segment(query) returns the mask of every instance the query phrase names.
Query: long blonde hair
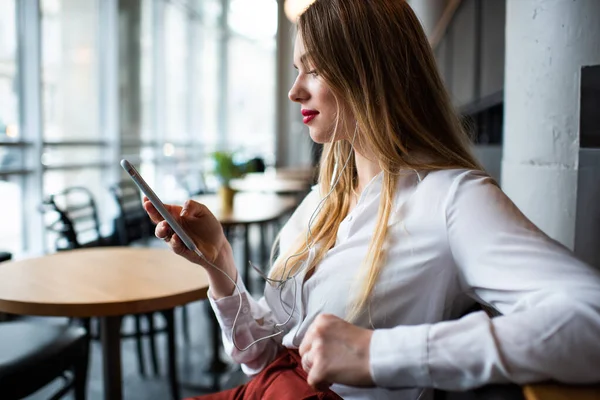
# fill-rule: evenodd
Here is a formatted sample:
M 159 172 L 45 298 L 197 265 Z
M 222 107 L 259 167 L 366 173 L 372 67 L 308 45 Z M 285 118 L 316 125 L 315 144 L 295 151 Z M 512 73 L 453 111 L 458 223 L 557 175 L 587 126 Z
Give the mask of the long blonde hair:
M 483 169 L 471 154 L 469 137 L 463 128 L 438 73 L 432 50 L 417 18 L 408 4 L 401 0 L 317 0 L 299 17 L 298 28 L 306 49 L 307 59 L 334 94 L 339 104 L 343 104 L 355 118 L 358 130 L 357 141 L 358 148 L 366 148 L 377 159 L 382 170 L 382 192 L 375 231 L 361 269 L 360 289 L 347 314 L 347 320 L 355 320 L 365 308 L 385 261 L 384 245 L 387 233 L 387 223 L 392 209 L 398 175 L 402 170 L 415 169 L 428 171 L 455 168 Z M 333 189 L 311 227 L 315 242 L 320 245 L 307 267 L 307 274 L 312 274 L 325 255 L 335 245 L 338 227 L 349 211 L 351 196 L 357 183 L 356 166 L 350 141 L 345 140 L 325 144 L 320 162 L 319 183 L 321 193 L 328 193 Z M 282 279 L 282 274 L 294 274 L 307 258 L 306 230 L 300 234 L 294 244 L 276 260 L 270 273 L 271 279 Z M 335 170 L 339 174 L 343 161 L 349 159 L 348 163 L 334 188 L 332 180 Z M 414 154 L 425 154 L 427 158 L 417 158 Z

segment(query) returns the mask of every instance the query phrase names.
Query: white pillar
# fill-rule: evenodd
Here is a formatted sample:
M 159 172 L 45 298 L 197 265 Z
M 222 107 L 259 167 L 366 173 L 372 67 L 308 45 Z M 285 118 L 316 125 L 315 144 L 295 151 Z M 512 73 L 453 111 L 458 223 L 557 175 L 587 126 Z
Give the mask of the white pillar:
M 577 190 L 579 155 L 579 107 L 581 66 L 600 64 L 600 0 L 507 0 L 504 149 L 502 167 L 502 184 L 504 190 L 524 213 L 545 232 L 571 249 L 575 247 L 575 226 L 577 209 Z

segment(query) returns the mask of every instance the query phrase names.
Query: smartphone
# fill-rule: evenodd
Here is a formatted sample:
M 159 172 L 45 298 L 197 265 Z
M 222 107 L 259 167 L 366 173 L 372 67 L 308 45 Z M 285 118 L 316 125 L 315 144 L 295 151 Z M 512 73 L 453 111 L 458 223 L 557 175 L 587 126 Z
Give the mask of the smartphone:
M 194 242 L 187 234 L 180 225 L 167 210 L 162 202 L 155 193 L 145 181 L 133 165 L 124 158 L 120 163 L 123 168 L 130 176 L 139 188 L 146 196 L 160 214 L 168 223 L 171 228 L 179 237 L 190 251 L 196 252 L 197 248 Z

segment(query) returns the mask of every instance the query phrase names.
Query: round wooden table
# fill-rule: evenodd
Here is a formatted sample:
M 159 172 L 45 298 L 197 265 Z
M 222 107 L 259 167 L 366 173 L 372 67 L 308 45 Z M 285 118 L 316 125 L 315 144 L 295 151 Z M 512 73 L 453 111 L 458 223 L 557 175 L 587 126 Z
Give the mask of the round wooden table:
M 207 297 L 208 281 L 205 271 L 200 267 L 193 264 L 165 249 L 110 247 L 83 249 L 62 252 L 37 258 L 0 263 L 0 311 L 12 314 L 73 317 L 100 317 L 103 358 L 104 390 L 106 399 L 117 400 L 122 398 L 121 353 L 120 335 L 121 319 L 123 315 L 167 310 L 171 310 L 175 307 Z M 169 365 L 170 379 L 176 379 L 175 365 Z M 174 351 L 174 335 L 170 335 L 168 347 Z

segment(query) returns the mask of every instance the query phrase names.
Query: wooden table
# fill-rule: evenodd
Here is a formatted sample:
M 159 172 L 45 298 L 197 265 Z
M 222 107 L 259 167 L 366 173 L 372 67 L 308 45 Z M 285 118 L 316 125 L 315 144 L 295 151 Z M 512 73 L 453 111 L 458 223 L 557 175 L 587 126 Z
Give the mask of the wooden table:
M 283 178 L 275 176 L 270 176 L 265 174 L 253 175 L 253 174 L 241 179 L 235 179 L 230 182 L 231 187 L 236 191 L 245 192 L 259 192 L 266 193 L 289 194 L 302 194 L 308 192 L 310 188 L 310 181 L 306 180 Z
M 526 400 L 600 400 L 600 385 L 590 386 L 575 386 L 560 384 L 533 384 L 524 386 L 523 393 Z
M 207 297 L 208 283 L 206 274 L 203 269 L 164 249 L 111 247 L 67 251 L 32 259 L 0 263 L 0 311 L 14 314 L 48 316 L 81 317 L 100 317 L 105 399 L 118 400 L 122 398 L 121 352 L 120 335 L 121 319 L 123 315 L 167 310 Z M 172 379 L 176 379 L 175 365 L 169 365 L 169 372 Z M 174 339 L 168 346 L 174 351 Z
M 193 200 L 206 205 L 219 221 L 224 225 L 235 225 L 268 222 L 276 220 L 295 208 L 298 204 L 297 199 L 293 196 L 279 195 L 272 193 L 241 192 L 235 194 L 233 209 L 229 212 L 222 210 L 219 196 L 216 194 L 211 194 L 194 196 Z
M 313 181 L 316 176 L 316 168 L 309 166 L 300 166 L 296 167 L 288 167 L 268 168 L 265 172 L 261 173 L 251 173 L 246 176 L 259 176 L 259 175 L 278 178 L 281 179 L 287 179 L 309 181 Z

